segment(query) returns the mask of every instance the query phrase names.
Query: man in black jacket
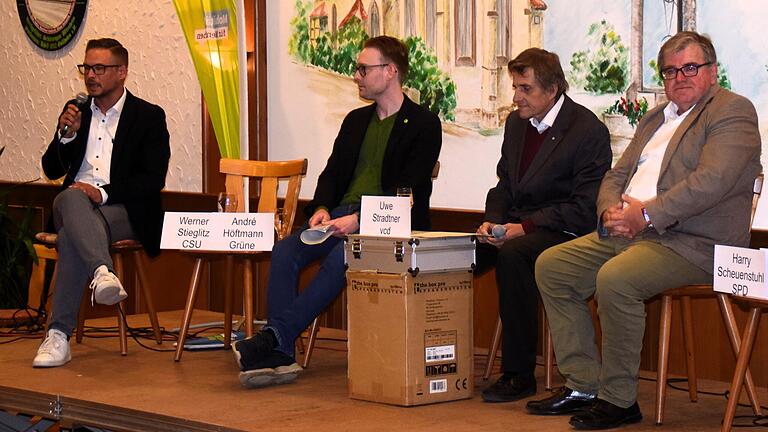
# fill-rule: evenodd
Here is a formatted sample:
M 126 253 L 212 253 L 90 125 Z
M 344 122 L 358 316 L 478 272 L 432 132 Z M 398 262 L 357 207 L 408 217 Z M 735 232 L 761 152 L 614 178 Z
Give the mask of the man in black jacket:
M 65 176 L 62 189 L 53 202 L 53 219 L 58 234 L 57 243 L 59 261 L 48 333 L 33 362 L 34 367 L 55 367 L 66 363 L 72 358 L 68 340 L 75 325 L 85 283 L 91 278 L 92 302 L 111 305 L 128 297 L 115 273 L 108 248 L 112 242 L 125 239 L 139 239 L 150 255 L 158 254 L 162 222 L 160 192 L 164 186 L 170 154 L 169 139 L 164 110 L 132 95 L 123 87 L 128 70 L 128 51 L 115 39 L 95 39 L 87 43 L 84 63 L 78 66 L 90 97 L 82 104 L 68 102 L 59 118 L 56 134 L 42 157 L 43 170 L 48 178 L 55 179 Z
M 515 91 L 514 101 L 518 108 L 510 114 L 506 122 L 500 160 L 497 167 L 498 183 L 487 195 L 485 222 L 477 230 L 479 240 L 478 257 L 480 268 L 495 264 L 499 301 L 499 311 L 503 324 L 502 357 L 502 376 L 497 382 L 484 390 L 481 397 L 488 402 L 505 402 L 517 400 L 535 394 L 536 386 L 534 375 L 538 329 L 538 291 L 534 276 L 534 264 L 538 255 L 547 248 L 592 231 L 595 227 L 595 203 L 601 178 L 610 167 L 611 153 L 608 130 L 591 111 L 576 103 L 565 94 L 568 87 L 557 55 L 538 48 L 531 48 L 521 53 L 508 64 Z
M 360 54 L 354 79 L 361 98 L 372 100 L 373 104 L 352 111 L 344 119 L 326 166 L 319 177 L 313 200 L 305 208 L 309 227 L 328 226 L 334 235 L 316 246 L 303 244 L 298 233 L 276 243 L 272 253 L 268 290 L 268 324 L 251 338 L 232 345 L 241 370 L 240 381 L 244 386 L 255 387 L 289 382 L 295 379 L 300 368 L 294 360 L 295 340 L 308 324 L 334 300 L 346 284 L 343 254 L 343 236 L 358 232 L 360 203 L 362 195 L 394 195 L 397 187 L 411 187 L 413 195 L 412 228 L 419 230 L 429 229 L 429 199 L 432 191 L 431 174 L 441 147 L 441 128 L 439 118 L 403 95 L 402 84 L 408 72 L 408 48 L 400 41 L 387 35 L 367 40 Z M 319 273 L 301 293 L 297 292 L 299 271 L 319 258 L 323 260 Z

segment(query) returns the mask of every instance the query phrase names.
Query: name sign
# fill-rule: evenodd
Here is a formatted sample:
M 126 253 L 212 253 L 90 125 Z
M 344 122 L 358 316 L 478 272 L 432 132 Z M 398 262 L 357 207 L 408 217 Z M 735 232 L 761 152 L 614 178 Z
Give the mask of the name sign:
M 274 213 L 212 213 L 190 212 L 165 212 L 161 243 L 161 249 L 175 249 L 209 251 L 271 251 L 274 241 Z
M 715 291 L 739 296 L 768 299 L 768 290 L 765 283 L 766 251 L 738 247 L 715 245 L 713 277 L 713 286 Z
M 360 234 L 366 236 L 395 237 L 403 238 L 411 236 L 411 204 L 410 197 L 372 196 L 363 196 L 361 204 L 360 221 Z

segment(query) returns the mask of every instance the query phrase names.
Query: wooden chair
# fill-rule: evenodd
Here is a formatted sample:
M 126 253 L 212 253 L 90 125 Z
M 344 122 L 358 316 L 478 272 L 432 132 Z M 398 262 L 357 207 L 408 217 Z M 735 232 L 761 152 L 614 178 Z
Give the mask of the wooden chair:
M 555 363 L 553 343 L 544 312 L 541 316 L 542 331 L 544 338 L 542 350 L 545 361 L 545 390 L 551 390 L 554 373 Z M 489 345 L 489 349 L 484 372 L 482 376 L 483 380 L 488 380 L 492 372 L 496 357 L 500 346 L 503 329 L 501 318 L 497 318 L 496 326 Z
M 740 349 L 737 356 L 737 360 L 733 378 L 729 391 L 728 401 L 721 430 L 726 432 L 731 430 L 742 387 L 744 385 L 749 391 L 749 381 L 747 381 L 745 386 L 745 380 L 749 380 L 750 376 L 748 367 L 751 358 L 761 319 L 762 314 L 768 309 L 768 300 L 746 298 L 740 297 L 732 297 L 735 301 L 749 307 L 749 315 L 744 334 L 741 340 Z M 755 414 L 760 415 L 754 406 L 756 402 L 752 400 L 752 396 L 750 396 Z
M 126 283 L 126 275 L 124 269 L 125 256 L 133 257 L 140 289 L 140 295 L 144 300 L 157 344 L 162 344 L 162 336 L 146 273 L 146 264 L 141 243 L 136 240 L 122 240 L 110 244 L 110 251 L 114 265 L 115 273 L 122 282 Z M 46 261 L 57 261 L 57 253 L 55 247 L 58 235 L 51 233 L 37 233 L 36 238 L 40 243 L 38 250 L 45 253 L 38 255 Z M 126 323 L 121 314 L 121 310 L 126 311 L 125 300 L 116 309 L 121 355 L 127 355 L 127 334 Z M 81 303 L 75 339 L 78 344 L 82 342 L 84 331 L 85 311 L 89 302 L 89 295 L 84 295 Z M 56 271 L 54 266 L 54 279 Z M 55 285 L 53 280 L 50 285 Z
M 280 239 L 289 234 L 294 221 L 298 200 L 302 176 L 306 174 L 308 160 L 276 161 L 261 161 L 226 159 L 220 159 L 220 172 L 226 174 L 225 187 L 227 192 L 237 196 L 237 211 L 242 212 L 245 208 L 245 199 L 243 189 L 243 178 L 254 178 L 260 180 L 259 197 L 257 211 L 261 213 L 276 213 L 278 184 L 281 179 L 287 180 L 287 189 L 283 209 L 282 221 L 276 236 Z M 233 263 L 235 257 L 243 260 L 244 302 L 246 336 L 253 336 L 254 301 L 253 290 L 253 260 L 264 252 L 243 252 L 197 253 L 197 251 L 186 304 L 180 328 L 180 332 L 174 360 L 179 361 L 182 355 L 202 272 L 202 264 L 214 256 L 226 255 L 228 267 L 225 294 L 224 340 L 225 348 L 229 348 L 231 342 L 232 318 L 232 292 L 233 288 L 231 278 Z
M 541 319 L 542 331 L 544 338 L 542 350 L 545 362 L 545 389 L 550 390 L 553 388 L 552 384 L 556 367 L 553 343 L 546 318 L 546 314 L 542 312 Z M 488 380 L 493 371 L 493 367 L 501 341 L 503 326 L 500 316 L 497 320 L 494 332 L 489 345 L 489 349 L 483 376 L 483 380 Z M 596 303 L 591 299 L 589 303 L 593 318 L 597 322 Z M 596 337 L 600 339 L 599 330 L 599 326 L 596 326 Z
M 315 345 L 319 328 L 319 316 L 315 317 L 308 330 L 308 339 L 306 347 L 303 351 L 304 355 L 302 363 L 302 368 L 307 368 L 309 364 Z M 431 173 L 431 180 L 434 182 L 438 177 L 440 169 L 440 161 L 436 161 L 436 162 Z M 341 295 L 343 296 L 343 303 L 346 304 L 346 291 L 344 290 Z M 346 323 L 346 310 L 345 308 L 343 319 Z M 300 337 L 298 341 L 302 341 Z
M 694 353 L 694 334 L 692 321 L 691 298 L 717 298 L 719 306 L 734 355 L 738 356 L 740 349 L 740 338 L 729 295 L 713 291 L 711 283 L 702 285 L 688 285 L 664 291 L 661 295 L 661 312 L 659 330 L 656 400 L 655 413 L 655 421 L 657 425 L 663 424 L 668 376 L 668 366 L 672 313 L 672 301 L 676 298 L 681 300 L 681 317 L 683 328 L 683 336 L 686 353 L 686 366 L 690 401 L 697 402 L 697 384 Z M 761 411 L 754 383 L 750 371 L 745 369 L 745 386 L 754 412 L 759 415 Z M 762 174 L 754 181 L 752 213 L 753 217 L 762 187 L 763 176 Z

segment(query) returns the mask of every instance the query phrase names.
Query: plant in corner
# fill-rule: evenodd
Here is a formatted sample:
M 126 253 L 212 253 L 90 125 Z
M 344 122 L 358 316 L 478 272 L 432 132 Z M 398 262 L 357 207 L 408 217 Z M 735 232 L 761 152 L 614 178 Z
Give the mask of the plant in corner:
M 32 264 L 37 257 L 33 246 L 33 234 L 31 229 L 32 215 L 32 207 L 27 207 L 24 215 L 19 221 L 11 217 L 8 201 L 8 196 L 13 187 L 0 190 L 0 309 L 24 309 L 27 305 L 27 293 Z M 5 149 L 4 145 L 0 150 L 0 157 Z

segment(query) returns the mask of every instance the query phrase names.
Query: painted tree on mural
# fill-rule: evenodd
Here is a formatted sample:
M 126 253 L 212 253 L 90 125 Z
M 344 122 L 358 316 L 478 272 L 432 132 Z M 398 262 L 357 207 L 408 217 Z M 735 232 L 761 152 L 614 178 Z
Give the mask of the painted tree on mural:
M 449 76 L 438 68 L 437 59 L 432 49 L 428 47 L 421 37 L 409 37 L 404 41 L 409 50 L 409 63 L 410 71 L 404 86 L 420 91 L 420 104 L 432 112 L 440 114 L 444 120 L 455 121 L 454 111 L 457 105 L 456 98 L 456 86 Z
M 288 45 L 288 52 L 297 61 L 303 64 L 309 64 L 349 76 L 354 75 L 358 55 L 369 36 L 362 21 L 356 16 L 351 17 L 341 25 L 336 33 L 324 32 L 317 36 L 314 40 L 310 40 L 309 22 L 313 3 L 300 0 L 296 0 L 295 5 L 296 14 L 290 23 L 292 32 Z M 419 104 L 439 115 L 445 120 L 453 121 L 455 117 L 456 99 L 456 85 L 447 74 L 439 69 L 436 56 L 420 37 L 410 37 L 404 41 L 409 49 L 409 60 L 410 74 L 404 85 L 419 92 Z
M 605 20 L 591 24 L 588 31 L 588 37 L 591 47 L 586 50 L 575 52 L 570 60 L 571 69 L 568 74 L 569 81 L 574 85 L 594 94 L 621 93 L 627 88 L 629 81 L 629 52 L 627 47 L 622 43 L 621 38 L 615 30 L 614 26 Z

